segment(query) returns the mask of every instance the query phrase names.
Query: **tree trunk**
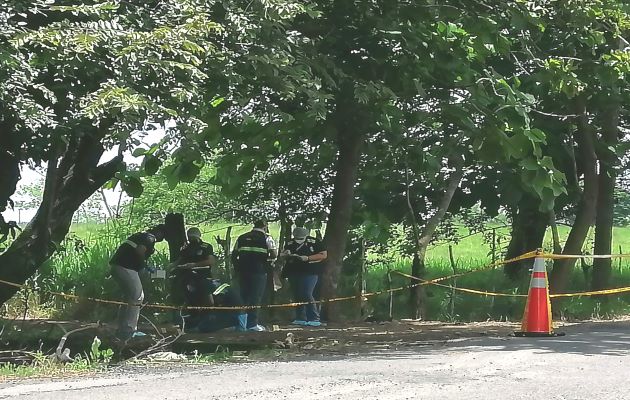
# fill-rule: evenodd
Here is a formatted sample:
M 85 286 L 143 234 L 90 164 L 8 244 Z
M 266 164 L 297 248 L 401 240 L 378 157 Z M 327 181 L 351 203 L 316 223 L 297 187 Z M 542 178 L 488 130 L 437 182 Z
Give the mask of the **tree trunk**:
M 454 194 L 460 183 L 463 176 L 463 159 L 459 156 L 455 156 L 452 160 L 454 170 L 447 180 L 447 186 L 434 215 L 429 218 L 422 231 L 419 230 L 415 214 L 409 196 L 409 191 L 408 174 L 407 177 L 407 202 L 410 211 L 416 245 L 416 251 L 412 266 L 412 276 L 419 278 L 423 278 L 426 269 L 425 264 L 426 251 L 430 243 L 437 228 L 442 221 L 447 212 Z M 410 298 L 412 318 L 417 319 L 426 319 L 426 295 L 424 286 L 416 286 L 411 288 Z M 417 280 L 411 283 L 417 283 Z
M 19 284 L 23 283 L 34 274 L 44 261 L 50 257 L 67 234 L 74 214 L 86 199 L 113 177 L 122 164 L 122 157 L 118 156 L 102 165 L 97 164 L 104 150 L 99 140 L 90 135 L 85 135 L 77 146 L 71 141 L 57 167 L 56 160 L 52 159 L 48 166 L 56 169 L 56 173 L 47 173 L 46 190 L 36 215 L 4 253 L 0 254 L 0 279 Z M 15 286 L 0 285 L 0 304 L 4 303 L 19 290 Z
M 546 214 L 539 211 L 540 200 L 527 195 L 518 203 L 518 208 L 512 215 L 511 239 L 507 251 L 507 258 L 513 258 L 525 253 L 541 247 L 543 242 L 548 218 Z M 520 279 L 528 275 L 528 269 L 532 264 L 532 260 L 523 260 L 504 265 L 504 272 L 509 278 L 515 281 Z
M 17 142 L 16 135 L 11 133 L 11 124 L 7 121 L 0 121 L 0 213 L 0 238 L 8 227 L 5 223 L 1 213 L 5 211 L 7 207 L 12 205 L 10 198 L 15 192 L 20 178 L 20 162 L 17 155 L 20 150 L 20 146 Z
M 325 243 L 328 254 L 324 269 L 322 291 L 322 299 L 334 298 L 337 294 L 337 288 L 338 278 L 341 272 L 351 218 L 354 194 L 364 137 L 359 133 L 350 129 L 346 131 L 338 131 L 338 146 L 339 150 L 330 212 L 325 232 Z M 339 314 L 332 311 L 336 303 L 324 303 L 323 312 L 323 318 L 329 320 Z M 340 124 L 342 128 L 344 124 Z
M 554 254 L 560 254 L 562 251 L 562 246 L 561 248 L 559 233 L 556 221 L 556 215 L 554 210 L 551 210 L 549 214 L 549 223 L 551 227 L 552 234 L 553 250 Z
M 180 257 L 181 250 L 187 241 L 184 217 L 181 213 L 168 213 L 165 217 L 165 240 L 167 241 L 169 248 L 169 261 L 174 262 Z
M 616 181 L 616 174 L 615 165 L 618 160 L 616 154 L 608 149 L 609 147 L 616 148 L 618 141 L 619 104 L 613 103 L 602 115 L 602 140 L 604 145 L 600 146 L 598 186 L 597 211 L 595 225 L 595 232 L 594 255 L 609 255 L 612 251 L 612 236 L 614 209 L 614 193 Z M 609 257 L 605 259 L 593 259 L 593 276 L 592 285 L 594 291 L 607 288 L 610 282 L 612 260 Z
M 595 216 L 597 201 L 597 163 L 594 140 L 595 135 L 589 124 L 584 99 L 580 98 L 578 105 L 578 119 L 576 135 L 576 142 L 579 148 L 581 166 L 583 173 L 583 190 L 577 208 L 576 217 L 563 249 L 563 254 L 581 254 L 583 246 Z M 549 279 L 550 291 L 556 293 L 564 291 L 568 283 L 571 271 L 575 263 L 575 259 L 558 259 L 554 263 Z

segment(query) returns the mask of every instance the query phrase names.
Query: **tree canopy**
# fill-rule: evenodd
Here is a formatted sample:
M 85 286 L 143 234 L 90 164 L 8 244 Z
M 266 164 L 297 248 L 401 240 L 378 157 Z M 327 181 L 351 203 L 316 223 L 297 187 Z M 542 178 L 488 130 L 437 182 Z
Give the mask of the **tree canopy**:
M 574 225 L 561 251 L 567 254 L 581 253 L 590 226 L 596 225 L 596 252 L 610 252 L 615 187 L 627 154 L 627 75 L 630 70 L 629 11 L 624 2 L 608 0 L 516 1 L 360 1 L 190 0 L 130 2 L 124 1 L 4 1 L 0 3 L 0 170 L 0 212 L 10 206 L 22 165 L 46 165 L 47 176 L 38 215 L 2 256 L 25 268 L 0 267 L 0 278 L 24 280 L 47 258 L 66 234 L 74 212 L 94 191 L 119 186 L 132 197 L 157 200 L 165 186 L 212 208 L 213 201 L 232 217 L 251 218 L 262 213 L 272 219 L 303 218 L 325 222 L 328 251 L 327 295 L 334 295 L 350 227 L 364 224 L 371 239 L 383 241 L 394 223 L 412 229 L 414 254 L 422 260 L 427 244 L 446 215 L 478 206 L 489 216 L 505 214 L 511 218 L 513 234 L 508 251 L 515 254 L 539 247 L 547 227 L 562 218 Z M 557 261 L 552 274 L 553 289 L 562 290 L 572 263 Z M 149 126 L 164 127 L 163 138 L 147 147 L 139 140 Z M 605 287 L 610 263 L 602 262 L 596 286 Z M 194 220 L 207 217 L 181 202 L 170 205 L 188 212 Z M 0 218 L 0 234 L 10 233 L 16 226 Z M 124 165 L 124 152 L 139 157 L 139 165 Z M 193 189 L 176 186 L 197 180 L 202 184 Z M 114 150 L 119 155 L 104 161 L 105 150 Z

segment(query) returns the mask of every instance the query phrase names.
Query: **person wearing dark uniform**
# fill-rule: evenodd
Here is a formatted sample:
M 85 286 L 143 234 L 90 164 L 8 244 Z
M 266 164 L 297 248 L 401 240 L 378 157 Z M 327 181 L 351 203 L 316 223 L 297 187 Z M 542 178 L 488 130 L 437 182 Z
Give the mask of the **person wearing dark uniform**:
M 292 323 L 297 325 L 310 326 L 321 326 L 318 308 L 315 303 L 314 292 L 322 267 L 322 261 L 327 258 L 327 253 L 321 241 L 308 235 L 308 230 L 301 227 L 296 227 L 293 231 L 293 238 L 286 245 L 281 257 L 286 258 L 286 263 L 283 270 L 283 278 L 288 278 L 293 292 L 294 301 L 299 302 L 307 302 L 310 304 L 298 305 L 296 311 L 296 318 Z
M 122 290 L 127 305 L 122 307 L 119 313 L 117 336 L 126 339 L 132 337 L 145 336 L 146 334 L 137 330 L 137 326 L 144 294 L 139 274 L 141 270 L 147 267 L 146 261 L 155 251 L 155 243 L 163 240 L 165 234 L 163 225 L 159 225 L 144 232 L 136 233 L 127 238 L 118 248 L 110 260 L 110 270 L 112 276 Z
M 216 259 L 211 245 L 202 241 L 200 229 L 194 227 L 187 230 L 187 235 L 188 241 L 181 251 L 179 258 L 172 264 L 176 267 L 172 270 L 174 280 L 173 285 L 173 296 L 177 303 L 184 303 L 190 305 L 199 305 L 206 302 L 206 295 L 203 291 L 206 289 L 205 280 L 211 277 L 211 268 L 216 265 Z M 193 309 L 192 314 L 196 314 Z
M 227 284 L 222 284 L 217 280 L 213 280 L 211 276 L 211 268 L 216 265 L 216 259 L 211 245 L 202 241 L 200 229 L 193 227 L 187 231 L 188 242 L 182 250 L 173 270 L 174 278 L 174 290 L 184 304 L 194 307 L 221 306 L 241 306 L 242 302 L 236 292 Z M 189 331 L 209 332 L 231 327 L 238 329 L 245 329 L 245 313 L 241 310 L 200 310 L 190 309 L 186 322 Z
M 232 259 L 239 282 L 241 296 L 245 305 L 256 306 L 261 305 L 267 281 L 267 274 L 270 267 L 269 260 L 274 260 L 277 256 L 277 251 L 275 243 L 272 238 L 268 233 L 268 226 L 265 220 L 259 220 L 255 222 L 253 230 L 238 237 L 232 255 Z M 263 331 L 266 329 L 258 323 L 258 308 L 248 309 L 247 316 L 247 329 L 253 331 Z

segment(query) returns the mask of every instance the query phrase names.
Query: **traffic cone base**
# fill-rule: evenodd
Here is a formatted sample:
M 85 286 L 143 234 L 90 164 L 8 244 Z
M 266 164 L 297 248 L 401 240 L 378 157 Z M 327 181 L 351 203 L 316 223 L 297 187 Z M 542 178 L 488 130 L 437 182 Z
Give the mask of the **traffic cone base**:
M 552 326 L 552 321 L 551 304 L 549 295 L 547 274 L 543 258 L 535 258 L 526 305 L 522 322 L 521 331 L 513 333 L 518 337 L 546 337 L 563 336 L 563 333 L 554 333 Z
M 514 336 L 519 337 L 554 337 L 565 336 L 565 332 L 552 332 L 548 333 L 542 332 L 528 332 L 516 331 L 518 332 L 514 332 Z

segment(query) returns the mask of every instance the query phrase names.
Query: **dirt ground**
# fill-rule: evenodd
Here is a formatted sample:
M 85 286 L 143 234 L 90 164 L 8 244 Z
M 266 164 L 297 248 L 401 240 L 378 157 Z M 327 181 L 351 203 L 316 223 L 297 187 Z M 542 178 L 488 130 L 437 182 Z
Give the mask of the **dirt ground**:
M 305 354 L 325 354 L 338 355 L 369 352 L 374 350 L 410 348 L 429 345 L 459 338 L 469 338 L 489 336 L 504 337 L 518 329 L 518 324 L 511 323 L 489 322 L 452 324 L 436 322 L 404 321 L 365 323 L 333 323 L 323 327 L 305 327 L 286 325 L 271 325 L 269 332 L 219 332 L 208 334 L 179 334 L 178 329 L 172 325 L 150 326 L 142 326 L 143 331 L 152 333 L 150 338 L 134 339 L 124 345 L 113 338 L 112 327 L 105 324 L 69 335 L 67 345 L 73 352 L 78 352 L 90 344 L 95 335 L 103 340 L 103 348 L 110 347 L 136 353 L 151 347 L 160 341 L 172 343 L 162 349 L 185 353 L 196 350 L 202 353 L 212 353 L 219 349 L 225 351 L 243 351 L 267 349 L 289 350 Z M 78 321 L 27 320 L 27 321 L 4 322 L 4 334 L 0 337 L 2 350 L 21 348 L 43 349 L 44 353 L 55 348 L 64 333 L 89 325 Z
M 127 398 L 142 399 L 230 399 L 259 400 L 292 399 L 298 400 L 323 399 L 429 399 L 434 400 L 447 399 L 522 400 L 539 398 L 560 400 L 595 399 L 614 400 L 628 398 L 630 382 L 627 378 L 627 366 L 630 361 L 630 321 L 594 321 L 561 326 L 566 336 L 554 338 L 517 338 L 509 335 L 516 325 L 503 323 L 447 324 L 402 321 L 389 323 L 354 326 L 332 326 L 327 329 L 310 329 L 279 327 L 279 331 L 226 337 L 219 335 L 184 335 L 178 339 L 190 345 L 213 342 L 267 345 L 271 350 L 259 359 L 240 357 L 208 365 L 187 365 L 172 363 L 121 366 L 92 376 L 28 380 L 0 384 L 0 398 L 50 400 L 62 398 L 66 400 L 81 399 L 101 400 Z M 293 338 L 293 347 L 288 345 L 287 334 Z
M 178 353 L 213 353 L 217 350 L 247 354 L 255 350 L 280 350 L 277 354 L 286 359 L 296 356 L 326 356 L 360 354 L 379 351 L 411 349 L 434 345 L 464 338 L 508 337 L 519 328 L 519 324 L 499 322 L 449 323 L 402 320 L 389 322 L 359 323 L 334 323 L 319 328 L 284 325 L 269 325 L 269 332 L 219 332 L 208 334 L 179 334 L 178 328 L 171 325 L 151 326 L 140 326 L 146 332 L 153 332 L 150 337 L 132 340 L 126 343 L 114 339 L 112 326 L 104 324 L 69 335 L 66 345 L 74 354 L 88 350 L 95 335 L 102 339 L 102 348 L 112 348 L 120 358 L 129 357 L 151 348 L 157 344 L 167 344 L 150 351 L 172 351 Z M 0 337 L 0 350 L 27 349 L 39 349 L 46 353 L 52 353 L 65 333 L 87 326 L 87 323 L 75 321 L 28 320 L 0 322 L 3 327 L 3 333 Z M 7 353 L 0 352 L 0 361 L 13 361 Z M 569 329 L 576 324 L 562 324 L 561 330 Z

